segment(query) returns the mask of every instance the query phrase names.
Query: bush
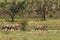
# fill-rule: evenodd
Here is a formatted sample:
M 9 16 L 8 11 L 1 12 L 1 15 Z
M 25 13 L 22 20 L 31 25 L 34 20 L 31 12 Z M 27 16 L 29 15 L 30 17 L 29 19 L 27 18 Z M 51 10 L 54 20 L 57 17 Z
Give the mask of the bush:
M 24 19 L 20 21 L 21 25 L 22 25 L 21 30 L 25 31 L 26 30 L 26 26 L 28 21 Z

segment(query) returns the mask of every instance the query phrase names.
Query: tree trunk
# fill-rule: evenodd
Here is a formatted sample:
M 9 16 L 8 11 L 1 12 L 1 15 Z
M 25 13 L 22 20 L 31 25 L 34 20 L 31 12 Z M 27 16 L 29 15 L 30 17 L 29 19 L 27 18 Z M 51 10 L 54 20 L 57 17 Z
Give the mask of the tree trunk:
M 14 16 L 11 16 L 11 22 L 14 22 Z
M 46 19 L 46 8 L 44 6 L 42 13 L 42 17 L 44 22 Z
M 41 15 L 41 20 L 44 21 L 46 20 L 46 14 L 45 16 L 46 12 L 44 10 Z
M 42 16 L 43 17 L 43 21 L 47 20 L 46 19 L 45 14 L 45 11 Z
M 14 22 L 15 13 L 11 13 L 10 15 L 11 19 L 11 22 Z
M 13 16 L 11 22 L 14 22 L 14 19 Z

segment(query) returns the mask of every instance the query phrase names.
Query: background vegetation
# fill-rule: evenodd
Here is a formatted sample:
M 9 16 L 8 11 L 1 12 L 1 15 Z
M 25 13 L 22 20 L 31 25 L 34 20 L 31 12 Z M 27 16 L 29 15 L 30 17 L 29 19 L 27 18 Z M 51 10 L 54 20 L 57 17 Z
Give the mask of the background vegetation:
M 7 23 L 10 23 L 13 22 L 13 23 L 20 23 L 21 21 L 23 21 L 23 23 L 24 23 L 24 20 L 23 19 L 24 19 L 28 21 L 28 25 L 31 25 L 28 29 L 34 29 L 34 25 L 31 25 L 32 23 L 38 23 L 44 25 L 44 24 L 47 25 L 48 29 L 53 29 L 54 30 L 55 29 L 56 30 L 56 29 L 60 29 L 60 25 L 59 26 L 60 22 L 59 21 L 60 20 L 60 0 L 0 0 L 0 25 L 2 25 Z M 27 22 L 25 22 L 26 24 Z M 29 28 L 32 27 L 32 28 Z M 30 23 L 29 23 L 30 22 Z M 25 24 L 24 24 L 25 25 Z
M 2 0 L 4 1 L 0 0 L 0 18 L 2 19 L 6 19 L 7 20 L 11 19 L 11 21 L 14 21 L 14 19 L 17 19 L 26 18 L 24 19 L 28 18 L 33 19 L 37 18 L 42 20 L 53 19 L 60 19 L 60 1 L 58 0 Z M 3 16 L 3 14 L 4 14 L 4 15 Z
M 0 0 L 0 40 L 60 40 L 60 0 Z M 23 31 L 17 30 L 15 31 L 11 30 L 13 31 L 9 30 L 8 31 L 4 30 L 1 30 L 1 26 L 5 24 L 10 24 L 11 23 L 20 23 L 24 26 L 21 28 Z M 35 27 L 34 23 L 37 23 L 41 25 L 46 25 L 48 29 L 48 31 L 39 31 L 41 30 L 35 31 L 35 29 L 34 31 Z

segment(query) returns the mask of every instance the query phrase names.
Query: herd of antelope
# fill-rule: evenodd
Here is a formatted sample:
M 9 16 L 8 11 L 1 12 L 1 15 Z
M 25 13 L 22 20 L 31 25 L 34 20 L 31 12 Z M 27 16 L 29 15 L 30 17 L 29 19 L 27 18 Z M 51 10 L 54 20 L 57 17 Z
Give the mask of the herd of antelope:
M 6 29 L 8 30 L 15 29 L 13 30 L 17 30 L 22 26 L 20 24 L 6 24 L 1 26 L 2 30 Z
M 12 30 L 17 30 L 21 27 L 23 26 L 20 24 L 6 24 L 1 26 L 2 30 L 6 29 L 9 30 L 14 29 Z M 47 26 L 45 25 L 41 25 L 34 23 L 35 27 L 35 31 L 38 30 L 44 30 L 48 31 Z

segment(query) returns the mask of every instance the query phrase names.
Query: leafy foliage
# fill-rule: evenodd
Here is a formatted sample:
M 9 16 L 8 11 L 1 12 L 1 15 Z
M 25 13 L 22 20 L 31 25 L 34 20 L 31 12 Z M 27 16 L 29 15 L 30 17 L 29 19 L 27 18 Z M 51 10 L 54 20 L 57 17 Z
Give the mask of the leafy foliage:
M 56 16 L 57 13 L 59 13 L 60 10 L 60 5 L 59 2 L 58 2 L 59 0 L 23 0 L 23 1 L 12 0 L 12 2 L 10 2 L 8 0 L 5 0 L 4 1 L 0 3 L 0 6 L 1 8 L 0 9 L 3 9 L 3 10 L 9 10 L 9 12 L 6 12 L 6 14 L 8 14 L 8 16 L 10 16 L 11 19 L 11 21 L 14 21 L 15 15 L 17 17 L 17 13 L 19 15 L 19 17 L 23 17 L 23 18 L 26 17 L 26 18 L 35 18 L 35 17 L 38 18 L 38 17 L 41 18 L 42 20 L 46 20 L 47 18 L 46 17 L 49 17 L 49 15 L 52 15 L 52 17 L 55 17 L 56 16 L 57 17 L 58 16 L 60 18 L 58 15 Z M 56 14 L 53 14 L 55 12 Z M 10 12 L 10 13 L 9 13 Z M 52 14 L 53 14 L 53 15 Z M 54 16 L 55 15 L 55 16 Z

